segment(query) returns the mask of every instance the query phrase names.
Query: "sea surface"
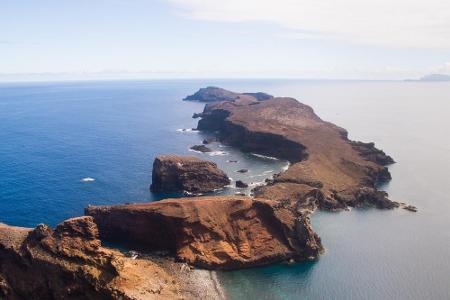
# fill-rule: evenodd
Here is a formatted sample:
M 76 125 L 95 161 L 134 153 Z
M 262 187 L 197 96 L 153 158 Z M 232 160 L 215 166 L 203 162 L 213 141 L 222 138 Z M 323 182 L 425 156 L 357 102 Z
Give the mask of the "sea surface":
M 314 229 L 322 238 L 326 251 L 317 261 L 292 265 L 282 265 L 219 273 L 220 280 L 231 299 L 450 299 L 450 84 L 434 82 L 254 80 L 155 80 L 150 81 L 120 81 L 33 83 L 0 83 L 0 222 L 21 226 L 34 226 L 39 223 L 54 225 L 67 218 L 80 215 L 86 205 L 152 201 L 175 195 L 152 194 L 149 190 L 153 158 L 160 154 L 174 154 L 193 155 L 214 161 L 235 181 L 239 179 L 255 185 L 286 167 L 287 162 L 257 156 L 218 144 L 212 144 L 213 152 L 207 154 L 194 152 L 188 149 L 209 136 L 191 129 L 196 127 L 197 120 L 191 118 L 193 112 L 202 112 L 203 104 L 181 100 L 201 87 L 213 85 L 241 92 L 263 91 L 279 96 L 292 96 L 313 107 L 320 117 L 347 129 L 351 139 L 374 142 L 397 161 L 389 168 L 394 179 L 383 187 L 393 199 L 418 206 L 418 214 L 402 210 L 353 209 L 349 212 L 332 213 L 316 212 L 312 218 Z M 219 193 L 250 192 L 229 187 Z M 249 169 L 248 173 L 242 174 L 235 171 L 244 168 Z

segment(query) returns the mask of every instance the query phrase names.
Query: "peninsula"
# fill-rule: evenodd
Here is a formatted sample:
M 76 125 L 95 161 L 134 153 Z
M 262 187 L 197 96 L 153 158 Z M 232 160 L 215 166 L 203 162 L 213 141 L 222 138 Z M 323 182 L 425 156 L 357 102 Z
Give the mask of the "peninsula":
M 211 132 L 223 143 L 238 147 L 244 151 L 285 159 L 290 162 L 290 167 L 252 191 L 252 196 L 221 196 L 213 195 L 168 199 L 154 202 L 106 206 L 88 206 L 84 216 L 64 221 L 54 229 L 42 224 L 33 229 L 0 225 L 0 298 L 17 299 L 219 299 L 223 296 L 209 275 L 205 277 L 195 268 L 188 276 L 183 270 L 193 267 L 213 270 L 251 267 L 286 261 L 290 263 L 316 259 L 323 251 L 321 239 L 312 229 L 309 216 L 317 209 L 330 210 L 344 210 L 350 207 L 373 206 L 382 209 L 403 208 L 413 211 L 417 208 L 390 200 L 385 192 L 378 190 L 377 185 L 392 178 L 386 166 L 395 161 L 373 144 L 349 140 L 346 130 L 319 118 L 310 107 L 292 98 L 274 97 L 264 93 L 237 93 L 210 86 L 185 99 L 207 102 L 203 112 L 194 115 L 199 118 L 198 130 Z M 192 192 L 212 191 L 229 184 L 229 179 L 215 164 L 195 158 L 167 155 L 156 158 L 153 171 L 152 191 L 159 192 L 186 190 Z M 103 246 L 102 241 L 114 242 L 110 245 L 132 245 L 149 253 L 163 253 L 163 256 L 128 254 Z M 201 284 L 197 278 L 203 278 L 211 284 Z

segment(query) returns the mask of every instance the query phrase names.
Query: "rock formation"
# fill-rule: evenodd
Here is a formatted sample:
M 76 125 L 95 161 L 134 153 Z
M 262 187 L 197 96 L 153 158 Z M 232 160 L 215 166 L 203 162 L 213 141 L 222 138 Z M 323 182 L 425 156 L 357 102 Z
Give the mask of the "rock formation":
M 308 218 L 289 206 L 284 206 L 279 202 L 240 196 L 221 196 L 209 197 L 205 196 L 196 198 L 172 199 L 149 203 L 128 205 L 88 207 L 84 213 L 93 217 L 98 225 L 102 237 L 112 241 L 127 241 L 155 249 L 168 250 L 180 260 L 201 268 L 232 269 L 262 265 L 287 260 L 301 261 L 316 258 L 322 250 L 320 240 L 312 230 Z
M 248 186 L 248 184 L 240 180 L 237 180 L 235 184 L 237 188 L 247 188 Z
M 212 150 L 206 146 L 204 145 L 195 145 L 190 148 L 190 149 L 196 151 L 202 152 L 204 153 L 208 152 L 212 152 Z
M 39 225 L 34 229 L 15 227 L 0 224 L 0 299 L 7 299 L 111 299 L 166 299 L 171 298 L 178 299 L 183 298 L 180 282 L 155 263 L 147 260 L 129 258 L 117 251 L 104 248 L 98 238 L 98 229 L 91 217 L 80 217 L 65 221 L 54 230 L 45 225 Z
M 297 188 L 293 185 L 300 185 L 299 189 L 304 191 L 304 185 L 316 189 L 318 197 L 314 202 L 319 208 L 332 210 L 367 204 L 372 204 L 381 208 L 389 208 L 398 207 L 398 203 L 388 200 L 387 194 L 376 189 L 376 185 L 391 178 L 386 166 L 394 161 L 382 151 L 376 148 L 373 143 L 352 142 L 348 139 L 346 130 L 319 118 L 309 106 L 303 104 L 292 98 L 273 98 L 263 101 L 251 100 L 246 96 L 239 96 L 234 99 L 206 105 L 198 125 L 198 130 L 217 132 L 222 142 L 238 147 L 247 152 L 252 152 L 289 160 L 292 164 L 287 171 L 277 175 L 267 186 L 259 189 L 256 194 L 265 198 L 288 199 Z M 300 201 L 306 201 L 306 199 L 296 199 Z
M 230 181 L 227 175 L 217 167 L 215 163 L 203 160 L 190 156 L 183 156 L 165 155 L 163 156 L 158 156 L 154 161 L 153 165 L 151 191 L 156 192 L 169 192 L 186 191 L 192 193 L 200 193 L 211 192 L 230 184 Z
M 240 97 L 247 97 L 252 100 L 265 101 L 274 97 L 265 93 L 260 92 L 254 93 L 242 93 L 242 94 L 229 91 L 221 88 L 215 87 L 208 87 L 206 88 L 202 88 L 194 94 L 186 97 L 182 100 L 193 101 L 207 102 L 230 101 L 234 100 Z M 194 114 L 194 119 L 201 116 L 198 114 Z

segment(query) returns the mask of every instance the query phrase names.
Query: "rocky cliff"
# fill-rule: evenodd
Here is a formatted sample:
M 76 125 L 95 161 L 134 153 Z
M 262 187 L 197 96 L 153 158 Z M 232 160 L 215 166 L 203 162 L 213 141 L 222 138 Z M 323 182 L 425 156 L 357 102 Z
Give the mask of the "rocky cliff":
M 126 241 L 147 247 L 150 249 L 167 250 L 180 260 L 201 268 L 216 269 L 235 269 L 261 265 L 288 260 L 302 261 L 316 258 L 322 250 L 320 240 L 312 230 L 308 218 L 296 210 L 279 202 L 239 196 L 215 196 L 180 199 L 172 199 L 149 203 L 113 206 L 88 207 L 84 213 L 93 217 L 98 225 L 103 238 L 114 241 Z
M 0 224 L 0 299 L 7 299 L 118 299 L 166 299 L 170 298 L 179 299 L 184 298 L 181 289 L 181 284 L 177 278 L 170 275 L 163 268 L 148 260 L 130 258 L 115 250 L 104 248 L 98 238 L 98 231 L 92 217 L 80 217 L 67 220 L 59 225 L 54 230 L 45 225 L 39 225 L 34 229 L 14 227 Z
M 186 191 L 192 193 L 200 193 L 211 192 L 230 184 L 230 180 L 226 174 L 218 168 L 215 163 L 207 161 L 191 156 L 162 155 L 155 158 L 153 165 L 151 190 L 154 192 L 169 192 Z
M 388 199 L 386 193 L 377 190 L 376 185 L 391 179 L 388 169 L 384 166 L 394 161 L 382 151 L 376 148 L 373 143 L 354 142 L 348 139 L 346 130 L 319 118 L 309 106 L 303 104 L 292 98 L 274 98 L 263 101 L 251 101 L 246 97 L 239 96 L 231 101 L 224 101 L 206 105 L 198 125 L 198 130 L 218 132 L 218 136 L 223 142 L 240 148 L 245 151 L 263 154 L 289 160 L 292 164 L 287 171 L 277 175 L 268 185 L 257 190 L 256 195 L 266 198 L 292 200 L 292 190 L 304 190 L 304 186 L 315 189 L 317 197 L 314 202 L 315 207 L 332 210 L 368 204 L 372 204 L 380 208 L 398 208 L 399 204 Z M 294 200 L 310 202 L 303 198 Z

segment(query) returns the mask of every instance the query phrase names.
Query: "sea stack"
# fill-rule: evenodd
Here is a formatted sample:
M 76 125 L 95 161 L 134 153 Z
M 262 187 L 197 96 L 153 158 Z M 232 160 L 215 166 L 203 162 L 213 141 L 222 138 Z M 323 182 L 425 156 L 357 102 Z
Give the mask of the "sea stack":
M 163 155 L 157 157 L 154 161 L 153 165 L 151 191 L 156 192 L 180 192 L 185 191 L 191 193 L 207 193 L 224 187 L 230 184 L 230 180 L 226 174 L 217 167 L 215 163 L 190 156 Z

